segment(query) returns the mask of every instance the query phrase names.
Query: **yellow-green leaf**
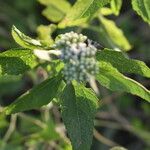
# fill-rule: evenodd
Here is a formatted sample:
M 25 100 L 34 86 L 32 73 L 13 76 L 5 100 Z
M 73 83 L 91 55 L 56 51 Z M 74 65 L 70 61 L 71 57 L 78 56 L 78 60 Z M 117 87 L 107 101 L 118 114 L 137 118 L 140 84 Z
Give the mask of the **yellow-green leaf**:
M 122 5 L 122 0 L 111 0 L 111 8 L 114 14 L 118 16 Z
M 17 44 L 19 44 L 21 47 L 31 49 L 42 49 L 47 47 L 44 47 L 40 41 L 35 39 L 33 39 L 28 36 L 27 36 L 16 28 L 14 25 L 12 28 L 12 35 Z
M 114 21 L 107 19 L 103 17 L 100 17 L 100 20 L 102 28 L 106 37 L 108 42 L 111 46 L 111 48 L 117 48 L 127 51 L 131 49 L 131 46 L 129 42 L 125 36 L 122 30 L 118 27 L 117 26 Z
M 32 50 L 26 49 L 21 49 L 17 48 L 19 49 L 13 49 L 0 53 L 0 76 L 5 75 L 16 75 L 21 74 L 30 69 L 35 67 L 37 64 L 36 57 L 34 55 Z
M 133 8 L 137 13 L 139 15 L 143 18 L 144 21 L 150 24 L 150 0 L 132 0 L 132 6 Z
M 69 11 L 71 6 L 69 2 L 66 1 L 68 0 L 37 0 L 42 4 L 46 6 L 47 7 L 43 10 L 42 14 L 49 20 L 53 22 L 58 22 L 62 20 L 67 12 Z
M 77 1 L 71 9 L 67 14 L 63 21 L 59 24 L 60 25 L 58 26 L 63 28 L 67 26 L 71 26 L 78 25 L 85 22 L 91 18 L 99 8 L 101 8 L 105 5 L 111 1 L 109 0 L 77 0 Z
M 38 37 L 43 45 L 47 46 L 48 48 L 48 46 L 53 44 L 54 42 L 52 38 L 52 34 L 56 29 L 56 25 L 52 24 L 50 25 L 41 25 L 37 27 L 37 31 Z

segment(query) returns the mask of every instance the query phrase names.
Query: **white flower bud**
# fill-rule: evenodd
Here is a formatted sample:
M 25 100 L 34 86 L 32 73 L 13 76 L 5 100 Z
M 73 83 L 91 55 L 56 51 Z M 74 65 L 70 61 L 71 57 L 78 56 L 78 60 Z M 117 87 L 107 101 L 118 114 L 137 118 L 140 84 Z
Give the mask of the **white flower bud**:
M 97 51 L 96 47 L 90 43 L 86 43 L 87 37 L 81 34 L 79 34 L 72 32 L 71 32 L 64 34 L 60 35 L 58 40 L 55 43 L 55 47 L 60 50 L 61 50 L 61 58 L 65 65 L 63 70 L 64 78 L 67 82 L 68 83 L 69 83 L 73 80 L 77 80 L 79 82 L 85 82 L 90 81 L 89 76 L 89 75 L 94 76 L 99 71 L 98 68 L 95 57 L 96 51 Z

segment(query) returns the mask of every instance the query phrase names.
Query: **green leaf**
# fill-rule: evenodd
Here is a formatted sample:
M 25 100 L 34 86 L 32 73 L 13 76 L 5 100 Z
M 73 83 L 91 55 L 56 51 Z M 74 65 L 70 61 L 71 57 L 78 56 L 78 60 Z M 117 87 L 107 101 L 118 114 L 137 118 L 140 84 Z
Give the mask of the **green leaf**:
M 100 14 L 104 15 L 105 16 L 112 15 L 113 13 L 112 9 L 107 7 L 104 7 L 99 10 Z
M 102 29 L 104 33 L 103 33 L 107 40 L 110 46 L 115 49 L 116 48 L 117 48 L 127 51 L 131 49 L 131 46 L 129 42 L 125 36 L 122 30 L 116 26 L 115 22 L 111 20 L 105 18 L 101 16 L 102 17 L 99 17 L 101 23 Z
M 73 146 L 73 150 L 90 150 L 90 147 L 92 143 L 93 128 L 94 126 L 93 121 L 94 117 L 98 104 L 97 105 L 98 100 L 94 93 L 93 93 L 91 89 L 88 89 L 83 86 L 84 85 L 78 84 L 74 84 L 74 86 L 71 84 L 67 84 L 63 92 L 61 108 L 62 112 L 62 117 L 64 122 Z
M 100 84 L 105 87 L 113 91 L 127 92 L 138 96 L 150 102 L 150 91 L 148 90 L 143 86 L 139 83 L 127 77 L 122 74 L 115 68 L 110 64 L 106 62 L 101 61 L 99 64 L 100 69 L 100 73 L 97 75 L 97 79 Z
M 112 50 L 104 49 L 106 50 L 100 51 L 97 53 L 97 59 L 98 61 L 102 61 L 109 62 L 113 67 L 117 68 L 120 72 L 125 73 L 133 73 L 141 75 L 145 77 L 146 77 L 150 78 L 150 69 L 144 62 L 137 60 L 127 58 L 122 52 L 120 52 Z
M 77 1 L 72 8 L 67 14 L 65 18 L 59 25 L 60 28 L 63 28 L 67 26 L 71 26 L 78 25 L 87 21 L 94 15 L 97 10 L 99 10 L 99 8 L 101 8 L 105 5 L 111 1 L 109 0 L 77 0 Z
M 34 55 L 32 50 L 24 49 L 13 49 L 0 53 L 0 76 L 3 75 L 16 75 L 21 74 L 30 69 L 35 67 L 37 65 L 36 58 Z
M 111 8 L 113 12 L 116 16 L 118 16 L 122 5 L 122 0 L 111 0 Z
M 17 44 L 19 44 L 21 47 L 31 49 L 39 49 L 48 48 L 51 46 L 47 47 L 46 47 L 38 40 L 33 39 L 28 36 L 27 36 L 20 31 L 14 26 L 12 28 L 12 35 Z
M 150 24 L 150 0 L 132 0 L 132 6 L 133 8 L 137 13 L 139 15 L 143 18 L 144 21 Z
M 70 3 L 65 0 L 38 0 L 40 3 L 46 6 L 47 6 L 42 13 L 47 19 L 53 22 L 58 22 L 62 20 L 67 12 L 69 11 L 71 6 Z
M 52 34 L 56 29 L 57 28 L 56 25 L 52 24 L 50 25 L 42 25 L 38 26 L 37 31 L 38 37 L 43 45 L 47 46 L 48 48 L 48 46 L 53 44 L 54 42 L 52 38 Z
M 11 104 L 7 107 L 5 109 L 5 113 L 8 114 L 16 113 L 22 111 L 33 109 L 39 108 L 44 105 L 48 104 L 57 94 L 58 89 L 61 82 L 61 76 L 56 76 L 58 77 L 51 78 L 46 80 L 40 84 L 36 86 L 29 91 L 28 91 L 17 99 Z

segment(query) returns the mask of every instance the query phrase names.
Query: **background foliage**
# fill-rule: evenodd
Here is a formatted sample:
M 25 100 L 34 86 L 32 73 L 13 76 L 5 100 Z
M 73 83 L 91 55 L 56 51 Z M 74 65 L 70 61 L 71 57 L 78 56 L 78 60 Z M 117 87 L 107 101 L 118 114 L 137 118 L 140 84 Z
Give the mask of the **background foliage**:
M 58 34 L 73 30 L 84 33 L 92 39 L 100 43 L 105 47 L 127 51 L 130 57 L 144 61 L 149 66 L 150 50 L 150 30 L 148 24 L 150 18 L 148 5 L 144 8 L 139 6 L 140 0 L 133 0 L 131 5 L 130 1 L 111 0 L 111 9 L 104 7 L 98 11 L 103 15 L 99 16 L 98 20 L 94 19 L 88 24 L 82 24 L 79 28 L 75 27 L 70 27 L 63 29 L 64 26 L 78 25 L 86 20 L 90 19 L 89 14 L 97 11 L 98 7 L 90 7 L 86 8 L 85 1 L 81 1 L 82 9 L 77 12 L 76 10 L 79 6 L 75 5 L 71 12 L 67 14 L 71 6 L 75 1 L 72 0 L 70 4 L 61 0 L 50 1 L 44 0 L 28 0 L 23 2 L 19 0 L 6 0 L 0 2 L 0 50 L 4 51 L 13 47 L 18 47 L 14 42 L 10 34 L 12 24 L 15 24 L 22 31 L 28 35 L 36 37 L 47 46 L 49 42 L 53 43 L 52 39 L 47 33 L 54 37 Z M 95 126 L 93 143 L 91 149 L 96 150 L 101 149 L 106 150 L 116 145 L 121 145 L 128 149 L 147 150 L 150 148 L 150 130 L 149 126 L 150 122 L 150 105 L 145 101 L 141 101 L 141 98 L 123 93 L 123 91 L 128 91 L 128 87 L 119 87 L 116 89 L 115 82 L 122 82 L 123 78 L 117 71 L 112 69 L 109 73 L 102 69 L 103 75 L 96 77 L 99 79 L 106 77 L 111 78 L 115 73 L 114 86 L 108 87 L 119 92 L 112 92 L 99 85 L 101 93 L 101 107 L 97 113 L 94 122 Z M 41 108 L 11 116 L 5 116 L 2 112 L 0 115 L 0 148 L 6 150 L 14 150 L 31 149 L 39 150 L 56 149 L 70 150 L 70 145 L 62 121 L 57 100 L 55 100 L 54 105 L 50 104 Z M 35 85 L 39 84 L 51 74 L 56 74 L 57 70 L 53 69 L 53 65 L 60 62 L 52 62 L 51 66 L 43 62 L 42 67 L 36 67 L 36 60 L 29 50 L 27 53 L 24 49 L 14 49 L 10 51 L 0 54 L 0 62 L 4 67 L 0 68 L 1 73 L 9 76 L 0 77 L 0 111 L 6 106 Z M 111 65 L 120 68 L 120 72 L 133 73 L 128 75 L 141 83 L 149 89 L 150 83 L 146 77 L 150 76 L 149 71 L 142 62 L 134 62 L 138 67 L 133 69 L 131 64 L 126 69 L 119 65 L 129 62 L 128 57 L 124 58 L 120 52 L 117 53 L 118 57 L 123 59 L 118 59 L 113 55 L 114 51 L 108 51 L 107 55 L 102 53 L 97 58 L 101 59 L 106 68 L 111 68 Z M 42 104 L 38 105 L 48 104 L 48 99 L 54 95 L 45 95 L 45 89 L 52 91 L 51 88 L 55 88 L 54 92 L 60 91 L 57 86 L 49 88 L 49 84 L 53 83 L 53 85 L 64 84 L 58 79 L 48 79 L 42 83 L 44 87 L 48 80 L 47 88 L 41 89 L 42 95 L 35 91 L 39 88 L 34 88 L 32 98 L 38 99 L 43 98 Z M 55 25 L 49 29 L 46 25 L 51 26 L 48 24 L 61 22 L 57 25 L 61 28 L 55 31 Z M 12 65 L 7 67 L 4 62 L 6 58 L 4 56 L 11 56 L 9 60 Z M 31 68 L 35 68 L 28 72 L 22 77 L 17 75 Z M 133 86 L 134 88 L 129 92 L 134 93 L 135 88 L 132 82 L 127 80 L 129 86 Z M 145 99 L 150 100 L 146 94 L 143 94 L 139 88 L 139 95 L 143 95 Z M 109 86 L 106 79 L 100 84 Z M 105 59 L 110 60 L 110 65 L 105 65 Z M 22 56 L 21 59 L 15 59 L 16 54 Z M 29 100 L 30 92 L 23 98 Z M 32 107 L 32 101 L 31 105 L 23 106 L 24 109 Z M 80 91 L 76 90 L 78 97 L 80 97 Z M 149 0 L 143 1 L 144 4 L 149 3 Z M 84 7 L 88 12 L 82 13 Z M 10 106 L 7 112 L 12 111 Z M 73 100 L 75 95 L 70 95 Z M 64 91 L 64 97 L 68 95 Z M 66 115 L 64 110 L 62 117 Z M 139 74 L 135 76 L 134 71 Z M 97 4 L 93 2 L 92 5 L 94 6 Z M 65 87 L 71 90 L 71 87 Z M 122 12 L 119 14 L 120 8 Z M 139 17 L 141 16 L 145 22 Z M 34 58 L 30 60 L 28 57 Z M 80 12 L 83 15 L 79 16 Z M 49 73 L 47 75 L 46 69 Z M 107 3 L 105 0 L 102 2 Z M 26 45 L 26 43 L 21 44 Z

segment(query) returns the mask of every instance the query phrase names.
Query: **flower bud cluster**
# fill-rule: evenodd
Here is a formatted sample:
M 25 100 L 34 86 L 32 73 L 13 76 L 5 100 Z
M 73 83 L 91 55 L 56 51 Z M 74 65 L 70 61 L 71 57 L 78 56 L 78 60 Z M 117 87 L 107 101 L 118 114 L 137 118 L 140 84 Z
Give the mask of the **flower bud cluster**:
M 97 53 L 97 48 L 93 45 L 90 42 L 86 43 L 87 37 L 81 34 L 79 34 L 72 32 L 71 32 L 64 34 L 60 35 L 56 41 L 55 45 L 57 49 L 61 50 L 61 58 L 65 65 L 63 71 L 64 77 L 67 82 L 71 82 L 72 80 L 76 80 L 79 82 L 85 82 L 89 81 L 90 76 L 96 76 L 94 75 L 98 72 L 98 68 L 97 63 L 95 57 L 96 51 Z

